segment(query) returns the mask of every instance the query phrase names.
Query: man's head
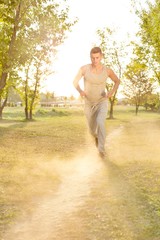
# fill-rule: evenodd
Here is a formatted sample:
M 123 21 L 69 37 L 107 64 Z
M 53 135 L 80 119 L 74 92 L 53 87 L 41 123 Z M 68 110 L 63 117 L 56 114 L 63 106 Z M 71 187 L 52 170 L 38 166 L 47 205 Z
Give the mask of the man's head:
M 100 47 L 93 47 L 90 52 L 90 57 L 92 54 L 99 53 L 102 55 L 102 52 Z
M 103 56 L 101 49 L 102 48 L 97 47 L 93 47 L 90 52 L 90 56 L 92 64 L 96 66 L 99 64 L 100 64 L 101 60 Z

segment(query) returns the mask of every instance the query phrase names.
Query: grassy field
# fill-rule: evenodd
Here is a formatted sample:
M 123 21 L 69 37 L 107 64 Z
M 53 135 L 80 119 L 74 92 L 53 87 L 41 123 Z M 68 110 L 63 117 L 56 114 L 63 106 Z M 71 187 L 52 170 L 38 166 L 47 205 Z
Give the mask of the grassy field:
M 62 160 L 70 159 L 73 155 L 77 146 L 83 147 L 85 126 L 82 111 L 68 111 L 62 110 L 52 111 L 52 109 L 46 110 L 39 110 L 35 121 L 28 122 L 24 121 L 22 109 L 5 109 L 4 118 L 0 123 L 0 137 L 1 141 L 0 162 L 0 227 L 1 234 L 7 225 L 13 221 L 17 214 L 22 214 L 23 208 L 26 202 L 27 202 L 32 198 L 46 193 L 52 187 L 56 187 L 59 181 L 59 177 L 54 173 L 53 168 L 50 163 L 54 157 Z
M 110 179 L 109 189 L 113 192 L 113 186 L 116 193 L 109 211 L 110 216 L 114 213 L 114 209 L 118 207 L 125 215 L 128 210 L 128 222 L 132 222 L 132 227 L 127 223 L 125 218 L 117 211 L 117 215 L 109 219 L 105 212 L 108 207 L 106 200 L 103 195 L 106 187 L 105 182 L 105 177 L 98 181 L 94 189 L 91 193 L 92 198 L 88 199 L 90 208 L 84 206 L 78 213 L 82 218 L 87 215 L 90 223 L 87 227 L 92 232 L 92 236 L 83 239 L 114 240 L 118 239 L 137 240 L 160 240 L 160 232 L 159 228 L 160 222 L 160 152 L 159 148 L 160 120 L 160 115 L 156 113 L 146 112 L 141 110 L 138 116 L 135 116 L 134 111 L 131 107 L 116 106 L 115 111 L 115 120 L 106 120 L 107 135 L 113 135 L 114 141 L 110 140 L 111 144 L 109 151 L 110 164 L 108 168 Z M 5 231 L 14 221 L 19 216 L 23 216 L 34 211 L 36 200 L 44 196 L 52 191 L 56 191 L 61 183 L 61 179 L 58 173 L 54 169 L 56 162 L 70 162 L 79 150 L 87 148 L 89 140 L 87 137 L 87 129 L 85 120 L 82 109 L 38 109 L 35 115 L 35 120 L 28 122 L 23 119 L 24 117 L 23 109 L 19 108 L 5 108 L 4 119 L 0 121 L 0 142 L 1 140 L 0 162 L 0 239 Z M 112 226 L 111 233 L 105 238 L 101 235 L 105 229 L 107 220 Z M 122 189 L 123 181 L 127 181 L 127 185 L 126 189 Z M 99 207 L 95 207 L 95 198 L 98 203 Z M 131 191 L 133 193 L 127 196 L 127 191 Z M 139 215 L 143 216 L 143 219 L 138 220 Z M 139 203 L 139 209 L 135 208 L 137 203 Z M 66 224 L 67 229 L 69 226 L 69 220 Z M 95 191 L 101 187 L 101 192 Z M 132 229 L 132 234 L 126 232 Z M 71 235 L 76 233 L 70 233 L 70 240 L 72 239 Z M 79 229 L 76 225 L 74 229 Z M 73 237 L 73 239 L 82 239 Z M 132 195 L 133 199 L 129 199 Z M 94 211 L 90 211 L 91 207 Z M 136 202 L 132 202 L 135 200 L 136 195 Z M 69 238 L 64 237 L 65 240 Z

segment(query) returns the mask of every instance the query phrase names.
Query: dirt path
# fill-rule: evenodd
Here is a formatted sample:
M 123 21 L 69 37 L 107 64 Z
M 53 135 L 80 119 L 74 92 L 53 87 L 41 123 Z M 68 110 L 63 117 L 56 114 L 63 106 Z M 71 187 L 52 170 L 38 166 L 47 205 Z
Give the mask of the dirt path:
M 155 134 L 149 130 L 150 124 L 148 124 L 147 132 L 142 127 L 143 123 L 138 123 L 133 129 L 132 123 L 125 127 L 121 126 L 109 135 L 107 140 L 108 158 L 103 161 L 98 157 L 95 149 L 86 149 L 87 154 L 85 153 L 78 154 L 78 157 L 68 162 L 61 162 L 57 161 L 56 165 L 56 171 L 60 174 L 62 181 L 58 191 L 42 199 L 37 203 L 37 207 L 30 216 L 17 220 L 17 222 L 9 232 L 4 236 L 3 240 L 127 240 L 160 240 L 160 235 L 150 236 L 149 232 L 150 226 L 156 222 L 160 223 L 160 219 L 155 216 L 151 219 L 150 216 L 150 208 L 144 202 L 135 186 L 131 180 L 130 175 L 133 169 L 130 166 L 134 167 L 134 171 L 136 171 L 135 159 L 137 159 L 139 155 L 135 148 L 139 149 L 137 141 L 134 145 L 129 139 L 134 139 L 140 131 L 141 140 L 143 138 L 143 148 L 147 149 L 146 143 L 150 145 L 152 140 L 159 136 L 160 129 L 155 127 Z M 143 155 L 142 162 L 146 160 Z M 153 157 L 151 152 L 149 156 Z M 153 158 L 156 162 L 159 160 Z M 127 140 L 129 142 L 127 148 Z M 151 141 L 148 143 L 147 139 Z

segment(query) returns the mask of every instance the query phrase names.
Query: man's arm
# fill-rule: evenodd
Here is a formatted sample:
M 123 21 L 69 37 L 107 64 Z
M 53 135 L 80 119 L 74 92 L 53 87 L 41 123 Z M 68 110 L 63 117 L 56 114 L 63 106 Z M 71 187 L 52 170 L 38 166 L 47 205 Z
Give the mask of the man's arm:
M 112 89 L 107 93 L 106 97 L 109 98 L 116 92 L 119 86 L 120 82 L 120 80 L 117 76 L 113 71 L 112 69 L 107 69 L 108 76 L 114 83 L 114 85 Z
M 73 84 L 76 89 L 80 94 L 82 97 L 87 95 L 85 93 L 80 87 L 79 84 L 80 79 L 83 77 L 83 68 L 81 67 L 78 72 L 74 79 Z

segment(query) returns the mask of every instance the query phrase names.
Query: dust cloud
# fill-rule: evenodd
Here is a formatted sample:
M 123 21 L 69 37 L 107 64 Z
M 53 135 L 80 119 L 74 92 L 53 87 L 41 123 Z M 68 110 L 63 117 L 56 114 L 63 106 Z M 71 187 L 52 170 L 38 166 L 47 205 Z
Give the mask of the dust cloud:
M 17 220 L 11 229 L 10 228 L 2 240 L 51 240 L 55 239 L 68 240 L 80 240 L 84 239 L 89 240 L 97 239 L 104 240 L 112 239 L 113 240 L 117 239 L 121 240 L 146 239 L 148 228 L 147 226 L 151 227 L 153 223 L 156 225 L 157 217 L 150 219 L 150 210 L 148 207 L 148 203 L 144 204 L 144 198 L 140 199 L 140 194 L 135 186 L 136 182 L 132 181 L 132 176 L 138 172 L 137 181 L 143 177 L 139 174 L 146 166 L 146 170 L 150 169 L 151 163 L 147 166 L 147 162 L 151 162 L 153 166 L 158 161 L 160 152 L 159 145 L 159 125 L 154 126 L 152 123 L 145 123 L 145 128 L 143 127 L 144 123 L 138 121 L 133 123 L 131 122 L 124 126 L 120 126 L 113 130 L 107 137 L 106 147 L 108 151 L 109 155 L 105 161 L 98 157 L 97 151 L 93 144 L 88 144 L 83 151 L 75 153 L 75 158 L 63 161 L 64 160 L 53 159 L 50 171 L 56 172 L 61 181 L 59 186 L 56 191 L 51 189 L 48 195 L 36 203 L 36 207 L 32 213 Z M 76 221 L 79 217 L 79 213 L 83 210 L 87 219 L 86 209 L 89 211 L 90 227 L 90 232 L 85 228 L 86 221 L 82 219 L 82 227 L 80 230 L 78 222 L 76 226 Z M 69 224 L 76 227 L 71 233 L 65 230 Z M 40 167 L 48 169 L 47 163 Z M 67 218 L 69 223 L 65 223 Z M 73 234 L 77 236 L 72 238 Z M 73 221 L 69 222 L 70 218 Z M 78 228 L 78 233 L 75 232 Z
M 64 217 L 68 217 L 78 208 L 83 204 L 85 200 L 87 195 L 89 195 L 93 180 L 99 172 L 99 171 L 103 166 L 103 164 L 98 157 L 96 150 L 92 149 L 87 153 L 77 153 L 78 157 L 68 161 L 53 160 L 54 162 L 54 169 L 60 177 L 61 183 L 58 189 L 54 194 L 50 194 L 39 201 L 36 208 L 31 215 L 24 219 L 17 219 L 17 223 L 12 227 L 4 237 L 3 240 L 42 240 L 46 239 L 49 240 L 51 235 L 58 230 L 62 223 Z

